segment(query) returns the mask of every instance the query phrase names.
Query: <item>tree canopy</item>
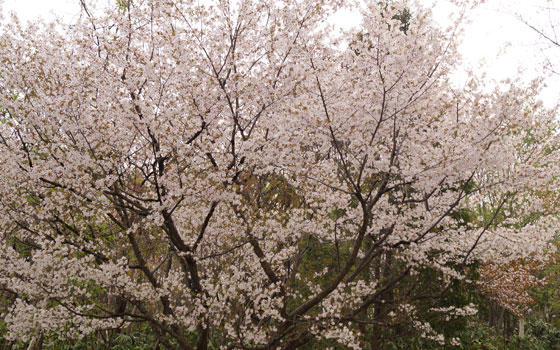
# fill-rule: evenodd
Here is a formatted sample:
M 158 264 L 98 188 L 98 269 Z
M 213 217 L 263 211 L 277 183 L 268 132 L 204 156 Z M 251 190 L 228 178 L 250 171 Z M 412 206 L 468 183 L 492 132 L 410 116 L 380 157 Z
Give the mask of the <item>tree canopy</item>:
M 395 0 L 383 7 L 374 0 L 359 10 L 364 18 L 359 29 L 337 32 L 326 20 L 344 3 L 336 0 L 170 1 L 121 1 L 114 9 L 101 13 L 89 10 L 84 1 L 84 16 L 68 29 L 36 24 L 26 27 L 3 21 L 0 39 L 0 165 L 0 287 L 11 301 L 4 315 L 9 337 L 26 339 L 37 332 L 76 337 L 137 322 L 145 323 L 168 349 L 177 344 L 183 349 L 293 349 L 310 343 L 359 349 L 378 346 L 380 330 L 392 327 L 398 332 L 413 332 L 446 345 L 457 341 L 429 315 L 451 320 L 475 311 L 468 298 L 448 298 L 445 293 L 461 284 L 470 285 L 470 266 L 478 261 L 510 266 L 524 259 L 542 261 L 558 226 L 554 211 L 546 210 L 543 194 L 558 189 L 560 164 L 555 113 L 538 103 L 539 82 L 524 86 L 514 80 L 490 92 L 475 78 L 460 92 L 448 81 L 458 62 L 456 33 L 440 29 L 421 5 Z

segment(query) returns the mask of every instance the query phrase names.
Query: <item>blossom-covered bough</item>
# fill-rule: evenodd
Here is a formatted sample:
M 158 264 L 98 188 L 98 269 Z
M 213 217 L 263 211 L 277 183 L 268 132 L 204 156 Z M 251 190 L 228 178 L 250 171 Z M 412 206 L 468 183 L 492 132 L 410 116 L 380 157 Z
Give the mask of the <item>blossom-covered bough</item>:
M 431 20 L 429 11 L 414 3 L 395 1 L 382 6 L 375 0 L 363 9 L 363 24 L 353 32 L 336 32 L 326 21 L 342 1 L 137 1 L 102 12 L 83 2 L 83 17 L 63 32 L 54 25 L 35 24 L 25 28 L 4 19 L 0 39 L 0 165 L 0 289 L 12 306 L 2 314 L 12 338 L 24 339 L 38 332 L 77 337 L 103 329 L 118 328 L 133 322 L 146 322 L 165 346 L 187 349 L 292 349 L 312 341 L 331 340 L 357 349 L 374 342 L 381 326 L 406 319 L 427 337 L 449 342 L 415 317 L 414 300 L 435 297 L 416 285 L 418 271 L 433 268 L 441 286 L 465 277 L 462 267 L 475 259 L 505 263 L 541 253 L 556 230 L 553 215 L 542 215 L 521 228 L 507 208 L 517 202 L 516 217 L 541 212 L 540 193 L 558 188 L 558 144 L 553 113 L 535 102 L 538 84 L 522 88 L 513 83 L 485 94 L 476 79 L 459 92 L 449 87 L 449 76 L 457 62 L 454 32 L 441 30 Z M 490 221 L 466 221 L 460 212 L 493 201 Z M 467 313 L 472 309 L 449 306 L 433 310 L 448 318 Z

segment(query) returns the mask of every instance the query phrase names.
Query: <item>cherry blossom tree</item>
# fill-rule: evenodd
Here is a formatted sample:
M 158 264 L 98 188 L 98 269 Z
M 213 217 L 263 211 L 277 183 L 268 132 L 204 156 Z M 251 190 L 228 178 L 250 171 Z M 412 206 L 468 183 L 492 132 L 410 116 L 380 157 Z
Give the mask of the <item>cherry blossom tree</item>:
M 490 264 L 486 265 L 481 268 L 481 279 L 479 282 L 479 286 L 483 292 L 491 301 L 490 308 L 501 308 L 506 310 L 517 316 L 522 316 L 535 301 L 533 297 L 529 294 L 530 289 L 544 286 L 545 281 L 538 279 L 536 268 L 528 264 L 523 264 L 519 262 L 515 262 L 502 266 L 497 266 Z M 490 320 L 490 324 L 494 326 L 496 317 L 494 310 L 491 310 Z
M 311 342 L 359 348 L 379 346 L 378 332 L 397 319 L 406 319 L 423 336 L 451 343 L 416 314 L 413 301 L 439 297 L 418 288 L 418 273 L 427 267 L 437 272 L 433 283 L 445 286 L 465 276 L 463 266 L 477 259 L 505 264 L 529 256 L 538 257 L 556 231 L 555 217 L 544 214 L 522 228 L 513 224 L 516 219 L 504 204 L 515 200 L 520 204 L 515 216 L 541 212 L 540 192 L 558 188 L 558 141 L 554 111 L 544 109 L 536 99 L 540 83 L 524 87 L 514 81 L 487 93 L 475 78 L 463 91 L 453 90 L 448 79 L 457 63 L 456 32 L 435 26 L 429 11 L 415 2 L 396 1 L 381 7 L 375 0 L 359 9 L 364 19 L 357 30 L 337 31 L 326 19 L 343 4 L 338 0 L 166 1 L 123 1 L 118 8 L 101 11 L 83 1 L 84 16 L 69 29 L 38 22 L 24 28 L 14 20 L 2 22 L 0 61 L 0 161 L 3 167 L 0 176 L 0 287 L 13 303 L 3 315 L 11 338 L 27 339 L 35 334 L 57 333 L 71 338 L 136 322 L 148 323 L 162 345 L 187 349 L 292 349 Z M 464 221 L 461 211 L 492 201 L 496 204 L 486 223 Z M 457 317 L 473 311 L 470 306 L 433 309 L 444 317 Z

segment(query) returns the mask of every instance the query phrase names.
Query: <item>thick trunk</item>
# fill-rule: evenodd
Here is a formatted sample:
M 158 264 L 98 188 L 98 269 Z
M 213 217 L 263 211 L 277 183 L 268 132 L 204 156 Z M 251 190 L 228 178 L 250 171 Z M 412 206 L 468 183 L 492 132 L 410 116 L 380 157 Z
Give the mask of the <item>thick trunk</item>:
M 200 324 L 197 328 L 197 345 L 196 350 L 207 350 L 208 346 L 208 339 L 209 333 L 208 328 L 204 328 L 204 326 Z
M 380 324 L 374 323 L 371 328 L 371 332 L 369 336 L 369 346 L 371 350 L 380 350 L 382 346 L 381 343 L 381 332 L 382 330 Z M 376 280 L 380 281 L 381 275 L 381 256 L 374 258 L 372 269 Z M 381 312 L 381 308 L 379 304 L 374 304 L 373 311 L 373 316 L 375 321 L 379 320 Z
M 387 303 L 376 303 L 374 307 L 374 320 L 376 321 L 372 328 L 372 333 L 370 337 L 370 346 L 371 350 L 379 350 L 383 348 L 382 337 L 382 333 L 384 332 L 383 321 L 389 311 L 388 307 L 391 305 Z M 376 279 L 384 283 L 388 283 L 393 277 L 394 271 L 393 260 L 393 256 L 392 252 L 387 252 L 383 257 L 385 259 L 376 259 L 374 270 L 376 275 Z M 384 300 L 392 300 L 394 297 L 394 292 L 393 288 L 389 288 L 385 293 L 379 296 Z
M 507 343 L 508 342 L 510 341 L 513 335 L 515 327 L 514 325 L 514 321 L 513 314 L 505 310 L 503 319 L 504 321 L 503 326 L 503 333 L 504 339 Z

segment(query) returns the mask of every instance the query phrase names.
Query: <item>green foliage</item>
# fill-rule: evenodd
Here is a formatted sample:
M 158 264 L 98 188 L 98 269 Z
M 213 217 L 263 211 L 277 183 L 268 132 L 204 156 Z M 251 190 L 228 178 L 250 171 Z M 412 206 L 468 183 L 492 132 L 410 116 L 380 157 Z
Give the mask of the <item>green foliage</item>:
M 411 11 L 407 8 L 404 9 L 397 14 L 392 17 L 392 19 L 400 21 L 401 25 L 399 27 L 399 31 L 400 29 L 403 33 L 407 34 L 410 24 L 410 20 L 412 16 Z
M 474 318 L 466 329 L 461 332 L 460 339 L 461 345 L 454 349 L 467 350 L 552 350 L 556 349 L 557 344 L 560 344 L 560 330 L 538 318 L 529 319 L 525 327 L 526 335 L 522 340 L 518 336 L 514 336 L 510 341 L 506 341 L 501 334 L 494 329 L 488 327 L 478 318 Z
M 132 0 L 116 0 L 118 7 L 121 11 L 126 11 L 130 4 L 131 6 L 132 4 Z
M 527 332 L 528 336 L 524 339 L 522 343 L 525 343 L 531 340 L 542 342 L 544 344 L 544 348 L 552 349 L 556 344 L 560 344 L 560 329 L 548 323 L 541 319 L 537 318 L 529 321 L 527 325 Z
M 114 330 L 98 332 L 85 337 L 81 339 L 62 339 L 55 335 L 44 337 L 42 350 L 95 350 L 99 349 L 112 350 L 136 350 L 159 349 L 155 347 L 157 340 L 155 336 L 149 327 L 140 326 L 136 329 L 132 330 L 129 335 L 124 329 L 120 333 Z M 29 342 L 16 341 L 12 343 L 11 350 L 24 350 L 28 348 Z M 0 348 L 5 348 L 8 343 L 3 337 L 2 328 L 0 324 Z
M 530 320 L 526 326 L 526 335 L 522 340 L 516 336 L 509 341 L 505 341 L 501 333 L 489 327 L 479 317 L 471 317 L 465 325 L 463 329 L 456 334 L 460 345 L 441 345 L 431 340 L 419 337 L 405 338 L 394 335 L 390 340 L 386 341 L 382 349 L 385 350 L 403 350 L 407 349 L 418 350 L 424 349 L 437 350 L 556 350 L 556 344 L 560 344 L 560 330 L 545 322 L 538 319 Z
M 546 265 L 546 266 L 537 277 L 546 281 L 546 282 L 542 287 L 530 291 L 531 296 L 536 300 L 536 304 L 532 305 L 533 313 L 542 319 L 547 320 L 552 326 L 560 328 L 560 257 L 554 256 L 556 260 Z M 556 246 L 560 243 L 555 242 Z

